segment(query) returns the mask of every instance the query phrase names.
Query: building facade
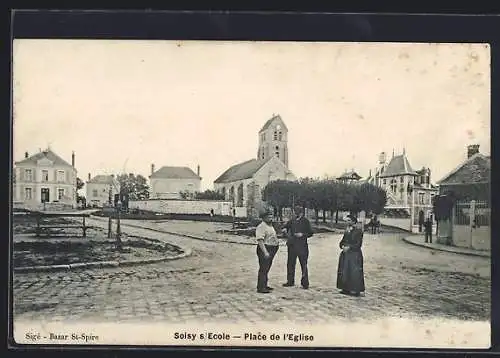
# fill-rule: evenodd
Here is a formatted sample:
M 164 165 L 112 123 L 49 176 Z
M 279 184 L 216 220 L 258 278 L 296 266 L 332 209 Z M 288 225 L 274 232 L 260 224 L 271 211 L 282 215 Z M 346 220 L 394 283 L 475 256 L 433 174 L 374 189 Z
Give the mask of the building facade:
M 151 175 L 149 176 L 150 184 L 150 199 L 181 199 L 182 197 L 181 193 L 189 193 L 191 196 L 200 191 L 201 187 L 200 166 L 197 167 L 197 174 L 192 169 L 185 167 L 164 166 L 157 170 L 156 171 L 153 163 L 151 166 Z
M 88 179 L 86 183 L 86 199 L 87 205 L 94 207 L 102 207 L 110 205 L 113 205 L 115 195 L 120 193 L 120 185 L 118 181 L 114 175 L 98 175 L 92 178 L 90 172 L 88 175 Z
M 379 156 L 378 166 L 371 171 L 366 181 L 385 190 L 387 197 L 387 202 L 384 213 L 386 217 L 398 219 L 410 219 L 410 228 L 419 227 L 419 223 L 431 215 L 433 207 L 432 204 L 434 196 L 438 194 L 438 188 L 431 181 L 431 171 L 428 167 L 423 167 L 419 170 L 414 170 L 410 164 L 405 149 L 402 154 L 398 155 L 393 154 L 391 159 L 387 161 L 386 153 L 382 152 Z
M 271 119 L 266 122 L 258 134 L 259 138 L 258 145 L 257 158 L 233 165 L 215 180 L 214 185 L 214 190 L 224 195 L 224 198 L 232 203 L 234 209 L 238 216 L 257 217 L 259 208 L 263 207 L 262 192 L 268 183 L 278 180 L 296 181 L 296 176 L 288 169 L 288 130 L 282 118 L 278 115 L 274 115 Z
M 70 164 L 55 153 L 49 148 L 30 156 L 27 151 L 23 160 L 14 163 L 13 201 L 15 206 L 37 210 L 51 205 L 75 208 L 77 203 L 77 171 L 75 167 L 75 155 L 73 151 L 72 156 L 72 163 Z

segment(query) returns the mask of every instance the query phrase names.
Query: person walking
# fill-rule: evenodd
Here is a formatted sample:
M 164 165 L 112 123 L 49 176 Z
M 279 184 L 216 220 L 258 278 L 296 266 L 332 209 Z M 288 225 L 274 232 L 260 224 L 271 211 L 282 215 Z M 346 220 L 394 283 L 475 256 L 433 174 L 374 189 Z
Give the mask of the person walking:
M 272 224 L 273 213 L 269 209 L 265 209 L 259 214 L 262 221 L 256 228 L 257 252 L 259 267 L 257 281 L 257 292 L 265 294 L 270 292 L 274 289 L 268 286 L 268 274 L 272 265 L 275 256 L 278 250 L 279 244 L 276 232 Z
M 346 218 L 347 224 L 347 228 L 339 244 L 339 245 L 342 250 L 339 257 L 337 276 L 337 288 L 340 289 L 342 294 L 358 296 L 365 291 L 363 260 L 362 248 L 363 232 L 357 226 L 356 228 L 357 221 L 356 217 L 350 215 Z
M 308 242 L 307 241 L 309 237 L 313 236 L 313 233 L 311 225 L 308 219 L 304 217 L 304 212 L 301 206 L 296 206 L 294 209 L 294 217 L 286 223 L 283 229 L 283 233 L 287 235 L 287 248 L 288 252 L 287 265 L 287 282 L 282 285 L 285 287 L 291 287 L 295 285 L 295 272 L 297 257 L 301 267 L 301 285 L 303 289 L 308 289 L 309 287 L 308 267 L 307 266 L 309 254 Z

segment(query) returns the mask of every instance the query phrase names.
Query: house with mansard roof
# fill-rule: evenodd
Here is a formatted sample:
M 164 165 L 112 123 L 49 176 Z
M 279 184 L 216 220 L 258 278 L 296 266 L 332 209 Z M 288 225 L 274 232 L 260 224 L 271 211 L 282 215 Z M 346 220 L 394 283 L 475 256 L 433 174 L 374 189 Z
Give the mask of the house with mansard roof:
M 279 180 L 287 180 L 292 181 L 296 180 L 295 175 L 288 169 L 288 129 L 280 115 L 273 115 L 273 117 L 267 121 L 258 133 L 259 139 L 257 154 L 257 158 L 252 159 L 239 163 L 233 165 L 223 172 L 214 182 L 214 189 L 224 195 L 225 199 L 231 201 L 234 208 L 241 214 L 238 216 L 245 216 L 256 217 L 258 208 L 262 206 L 262 191 L 269 182 Z
M 32 155 L 26 152 L 23 159 L 14 163 L 13 201 L 15 207 L 23 207 L 28 209 L 37 210 L 51 206 L 62 208 L 75 208 L 77 200 L 77 171 L 75 167 L 75 152 L 72 153 L 71 165 L 65 160 L 49 148 Z
M 431 183 L 431 169 L 424 167 L 418 170 L 414 170 L 409 161 L 404 149 L 402 154 L 396 155 L 393 153 L 392 157 L 388 162 L 385 152 L 380 153 L 378 166 L 370 173 L 366 181 L 384 189 L 387 195 L 387 203 L 385 209 L 386 214 L 390 216 L 393 215 L 399 217 L 413 217 L 416 225 L 419 217 L 431 215 L 432 207 L 432 202 L 433 198 L 438 192 L 437 187 Z
M 200 191 L 202 178 L 200 176 L 200 166 L 198 165 L 196 174 L 191 168 L 182 166 L 164 166 L 157 170 L 155 170 L 155 165 L 151 164 L 151 175 L 149 176 L 150 186 L 150 199 L 182 199 L 181 193 L 186 193 L 193 194 Z

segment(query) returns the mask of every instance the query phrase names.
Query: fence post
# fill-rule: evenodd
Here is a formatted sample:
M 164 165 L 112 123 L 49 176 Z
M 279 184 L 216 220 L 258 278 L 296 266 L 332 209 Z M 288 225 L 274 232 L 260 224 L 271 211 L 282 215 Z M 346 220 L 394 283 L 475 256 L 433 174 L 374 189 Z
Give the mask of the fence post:
M 472 250 L 474 248 L 473 245 L 473 230 L 475 222 L 476 212 L 476 201 L 474 200 L 473 199 L 470 203 L 470 209 L 469 214 L 470 218 L 469 223 L 470 228 L 469 233 L 469 239 L 470 241 L 469 246 Z

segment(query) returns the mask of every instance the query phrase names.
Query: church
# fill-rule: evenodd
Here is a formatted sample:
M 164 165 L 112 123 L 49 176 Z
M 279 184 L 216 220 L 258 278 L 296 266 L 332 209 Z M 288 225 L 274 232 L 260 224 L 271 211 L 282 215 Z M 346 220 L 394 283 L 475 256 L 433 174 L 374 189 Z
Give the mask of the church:
M 232 202 L 237 216 L 244 217 L 256 217 L 258 214 L 258 209 L 263 206 L 262 196 L 262 192 L 268 183 L 277 180 L 284 180 L 293 181 L 297 180 L 293 173 L 288 168 L 289 159 L 288 148 L 288 129 L 280 115 L 273 115 L 264 125 L 258 133 L 258 146 L 256 158 L 251 159 L 234 165 L 229 168 L 220 175 L 214 182 L 214 189 L 218 192 L 223 194 L 226 199 Z

